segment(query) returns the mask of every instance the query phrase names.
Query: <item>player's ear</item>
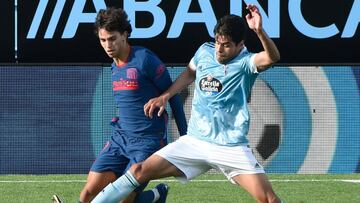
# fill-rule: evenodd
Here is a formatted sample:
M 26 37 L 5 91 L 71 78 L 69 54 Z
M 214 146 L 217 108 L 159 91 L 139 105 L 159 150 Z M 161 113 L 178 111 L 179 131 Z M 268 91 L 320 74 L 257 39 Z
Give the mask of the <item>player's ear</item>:
M 239 49 L 240 51 L 244 46 L 244 40 L 242 40 L 236 45 Z
M 122 34 L 127 40 L 129 36 L 129 33 L 126 31 L 125 30 Z

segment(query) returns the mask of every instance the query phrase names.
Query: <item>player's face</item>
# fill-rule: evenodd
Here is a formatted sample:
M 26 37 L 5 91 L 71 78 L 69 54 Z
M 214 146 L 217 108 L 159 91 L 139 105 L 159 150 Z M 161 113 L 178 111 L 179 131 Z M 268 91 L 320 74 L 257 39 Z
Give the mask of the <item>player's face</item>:
M 244 45 L 243 46 L 243 42 L 236 44 L 228 37 L 223 35 L 220 35 L 216 34 L 215 37 L 215 44 L 216 58 L 219 63 L 224 64 L 228 62 L 234 58 L 235 56 L 239 54 Z
M 109 57 L 114 58 L 120 58 L 124 54 L 127 47 L 127 32 L 121 33 L 117 31 L 110 32 L 104 29 L 99 29 L 98 34 L 98 35 L 101 45 Z

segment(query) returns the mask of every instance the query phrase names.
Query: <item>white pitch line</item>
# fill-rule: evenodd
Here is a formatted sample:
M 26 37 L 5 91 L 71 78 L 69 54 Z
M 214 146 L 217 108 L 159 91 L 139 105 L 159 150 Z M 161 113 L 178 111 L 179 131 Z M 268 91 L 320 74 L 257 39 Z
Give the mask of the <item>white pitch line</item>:
M 309 179 L 305 180 L 297 179 L 274 179 L 269 181 L 274 182 L 345 182 L 356 183 L 360 183 L 360 180 L 356 179 Z M 82 183 L 86 182 L 86 180 L 0 180 L 0 183 Z M 228 182 L 228 180 L 222 180 L 191 180 L 191 182 Z M 151 182 L 178 182 L 178 180 L 154 180 Z
M 341 181 L 345 182 L 358 183 L 360 183 L 360 180 L 343 180 Z

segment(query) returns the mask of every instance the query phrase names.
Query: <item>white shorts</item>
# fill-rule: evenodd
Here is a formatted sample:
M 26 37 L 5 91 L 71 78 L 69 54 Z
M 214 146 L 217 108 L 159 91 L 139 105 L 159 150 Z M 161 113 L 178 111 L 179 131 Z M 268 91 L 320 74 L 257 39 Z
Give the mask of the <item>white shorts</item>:
M 233 183 L 232 177 L 242 174 L 254 174 L 265 173 L 263 167 L 258 162 L 252 152 L 251 148 L 245 145 L 239 146 L 222 146 L 207 142 L 188 135 L 184 135 L 174 142 L 171 143 L 155 153 L 155 154 L 160 156 L 167 160 L 174 165 L 184 173 L 186 177 L 176 177 L 180 182 L 185 183 L 194 178 L 206 172 L 210 169 L 216 169 L 220 171 Z

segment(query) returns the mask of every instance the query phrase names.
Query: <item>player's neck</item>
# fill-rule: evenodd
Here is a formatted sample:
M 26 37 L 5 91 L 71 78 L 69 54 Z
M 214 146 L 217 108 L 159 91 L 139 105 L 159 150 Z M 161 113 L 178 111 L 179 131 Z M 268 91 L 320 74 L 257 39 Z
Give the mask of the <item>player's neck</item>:
M 126 44 L 126 45 L 121 52 L 120 52 L 118 57 L 113 58 L 114 61 L 117 66 L 121 66 L 125 64 L 126 63 L 127 63 L 129 55 L 130 55 L 131 50 L 131 46 L 128 44 Z

